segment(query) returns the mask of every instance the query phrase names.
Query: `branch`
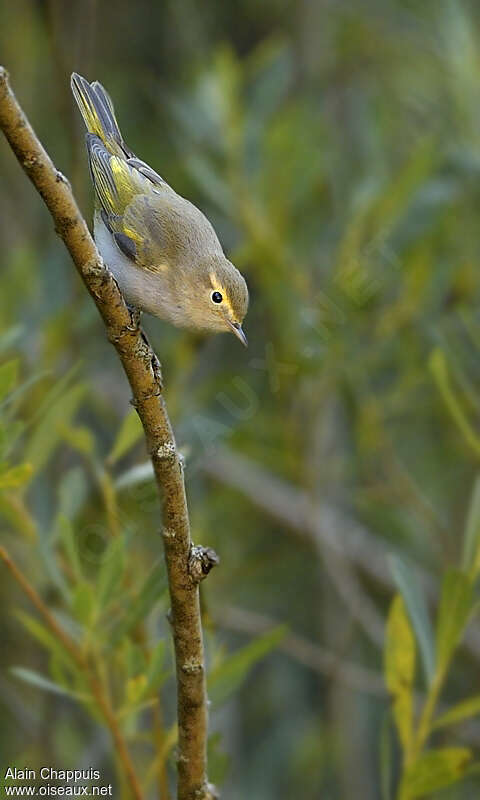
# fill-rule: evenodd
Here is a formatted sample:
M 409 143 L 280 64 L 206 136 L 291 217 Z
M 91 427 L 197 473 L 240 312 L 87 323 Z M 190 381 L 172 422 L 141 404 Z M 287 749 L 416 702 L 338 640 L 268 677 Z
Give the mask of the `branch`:
M 305 542 L 312 543 L 320 554 L 325 547 L 354 564 L 382 585 L 391 587 L 393 583 L 386 559 L 387 553 L 383 543 L 355 519 L 328 501 L 316 504 L 305 490 L 293 486 L 282 479 L 271 474 L 252 460 L 224 447 L 219 446 L 210 450 L 201 465 L 204 472 L 219 482 L 240 491 L 255 505 L 281 524 L 287 527 Z M 431 578 L 416 568 L 423 585 L 433 586 Z
M 294 660 L 313 671 L 339 681 L 355 690 L 387 698 L 387 692 L 382 675 L 368 668 L 348 662 L 342 656 L 324 648 L 295 633 L 290 633 L 280 642 L 278 649 L 284 652 Z M 223 628 L 252 636 L 257 636 L 267 632 L 277 625 L 278 621 L 267 616 L 238 607 L 229 606 L 216 611 L 213 617 L 215 623 Z
M 270 473 L 250 459 L 224 447 L 219 446 L 209 450 L 201 464 L 202 470 L 216 481 L 240 492 L 261 510 L 304 541 L 313 545 L 321 558 L 327 549 L 388 589 L 396 591 L 396 587 L 388 563 L 388 554 L 397 551 L 391 546 L 386 546 L 383 541 L 359 521 L 339 507 L 328 501 L 314 502 L 307 492 Z M 411 569 L 431 604 L 437 602 L 438 592 L 436 581 L 430 573 L 404 554 L 400 553 Z M 476 659 L 480 661 L 480 631 L 477 626 L 467 630 L 464 641 L 465 645 Z M 370 612 L 369 617 L 375 624 L 369 628 L 378 635 L 378 625 Z M 362 614 L 363 621 L 368 619 L 363 614 L 365 608 L 357 609 L 357 618 Z M 344 593 L 344 600 L 353 599 L 352 585 L 349 586 L 350 599 Z
M 141 420 L 158 487 L 163 497 L 163 537 L 171 604 L 171 617 L 176 659 L 178 722 L 179 732 L 178 783 L 178 800 L 198 800 L 209 797 L 206 768 L 207 709 L 203 644 L 197 579 L 191 576 L 188 564 L 191 547 L 189 522 L 182 467 L 162 394 L 162 381 L 160 364 L 133 316 L 129 312 L 114 278 L 99 256 L 86 224 L 80 213 L 67 180 L 56 168 L 37 138 L 9 86 L 7 72 L 0 66 L 0 126 L 22 167 L 42 197 L 54 220 L 56 231 L 64 242 L 85 285 L 97 306 L 106 328 L 107 335 L 118 353 L 133 393 L 133 403 Z

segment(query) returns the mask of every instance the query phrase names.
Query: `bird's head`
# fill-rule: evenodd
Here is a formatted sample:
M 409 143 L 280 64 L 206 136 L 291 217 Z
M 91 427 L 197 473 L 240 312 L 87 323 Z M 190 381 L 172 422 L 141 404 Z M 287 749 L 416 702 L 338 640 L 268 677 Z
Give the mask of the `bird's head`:
M 247 347 L 247 339 L 242 327 L 242 323 L 247 312 L 249 298 L 247 285 L 242 275 L 231 262 L 223 256 L 215 255 L 204 261 L 199 267 L 189 306 L 191 311 L 192 321 L 197 327 L 213 331 L 231 331 Z

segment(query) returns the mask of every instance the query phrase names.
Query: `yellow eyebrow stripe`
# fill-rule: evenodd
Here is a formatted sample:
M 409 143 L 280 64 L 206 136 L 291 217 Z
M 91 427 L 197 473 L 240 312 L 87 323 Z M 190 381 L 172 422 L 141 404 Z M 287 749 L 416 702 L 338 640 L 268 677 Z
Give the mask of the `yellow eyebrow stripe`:
M 218 291 L 222 294 L 224 307 L 226 306 L 232 318 L 236 321 L 232 306 L 229 299 L 225 288 L 221 285 L 213 271 L 210 271 L 209 275 L 212 285 L 213 291 Z

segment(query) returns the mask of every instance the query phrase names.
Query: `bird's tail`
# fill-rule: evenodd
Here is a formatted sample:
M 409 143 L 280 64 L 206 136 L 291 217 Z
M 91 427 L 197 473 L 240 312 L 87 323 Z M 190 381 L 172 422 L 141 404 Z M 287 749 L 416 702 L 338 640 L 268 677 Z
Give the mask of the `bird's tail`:
M 115 115 L 113 104 L 107 92 L 99 82 L 90 83 L 76 72 L 71 75 L 71 86 L 73 94 L 89 133 L 95 134 L 101 139 L 105 146 L 112 154 L 129 157 L 131 153 L 123 141 Z

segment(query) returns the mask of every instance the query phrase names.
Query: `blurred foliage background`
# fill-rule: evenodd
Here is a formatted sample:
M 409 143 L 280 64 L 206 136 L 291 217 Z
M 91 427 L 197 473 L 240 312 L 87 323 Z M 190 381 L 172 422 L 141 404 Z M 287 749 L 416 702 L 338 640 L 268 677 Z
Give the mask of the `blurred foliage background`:
M 480 451 L 479 264 L 480 148 L 480 6 L 454 0 L 308 0 L 136 2 L 1 0 L 0 55 L 21 103 L 58 168 L 68 175 L 87 219 L 93 207 L 82 129 L 68 86 L 72 69 L 104 83 L 113 98 L 124 137 L 133 150 L 210 217 L 228 254 L 246 276 L 251 290 L 247 352 L 230 336 L 201 339 L 146 317 L 145 328 L 163 363 L 167 402 L 185 462 L 194 542 L 215 547 L 222 561 L 201 589 L 211 685 L 211 777 L 230 800 L 428 797 L 471 799 L 480 791 L 474 756 L 480 745 L 478 703 L 431 739 L 436 748 L 448 746 L 447 780 L 396 791 L 409 744 L 402 710 L 392 713 L 382 675 L 386 615 L 397 586 L 405 598 L 392 606 L 387 676 L 394 698 L 405 684 L 418 709 L 441 686 L 441 711 L 480 692 L 480 633 L 472 622 L 462 646 L 439 667 L 447 610 L 456 621 L 452 653 L 474 604 L 480 495 L 474 489 Z M 68 634 L 95 663 L 148 796 L 167 799 L 174 770 L 175 742 L 172 665 L 158 503 L 123 374 L 97 316 L 39 199 L 3 141 L 0 147 L 0 295 L 1 541 Z M 0 766 L 96 768 L 128 797 L 110 740 L 84 678 L 51 636 L 5 569 L 1 581 Z M 395 682 L 395 641 L 412 654 L 411 625 L 418 641 L 416 674 Z M 443 579 L 443 613 L 436 600 Z

